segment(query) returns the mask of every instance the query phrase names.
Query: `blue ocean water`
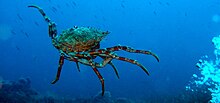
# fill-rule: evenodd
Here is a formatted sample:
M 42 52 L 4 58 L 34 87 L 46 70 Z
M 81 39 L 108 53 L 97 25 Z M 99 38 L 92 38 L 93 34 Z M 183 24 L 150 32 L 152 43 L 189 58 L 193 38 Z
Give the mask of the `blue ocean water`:
M 74 98 L 89 98 L 101 91 L 101 84 L 91 67 L 80 64 L 81 71 L 79 73 L 74 62 L 65 61 L 60 79 L 56 84 L 49 84 L 55 77 L 57 70 L 59 58 L 59 52 L 53 46 L 50 38 L 48 34 L 48 25 L 36 9 L 26 7 L 33 4 L 40 6 L 52 20 L 57 24 L 59 34 L 64 30 L 74 26 L 89 26 L 112 32 L 101 42 L 101 48 L 111 47 L 120 44 L 143 50 L 150 50 L 158 55 L 160 59 L 159 63 L 151 56 L 121 51 L 115 52 L 121 56 L 131 58 L 137 60 L 149 70 L 151 76 L 147 76 L 138 66 L 118 60 L 112 60 L 119 72 L 120 79 L 117 78 L 113 70 L 109 65 L 99 70 L 105 79 L 105 83 L 106 91 L 110 91 L 113 97 L 123 97 L 133 99 L 149 99 L 171 97 L 177 96 L 182 93 L 194 74 L 199 72 L 196 64 L 202 55 L 213 54 L 213 45 L 210 40 L 215 36 L 219 35 L 220 31 L 220 0 L 135 0 L 95 0 L 91 1 L 87 0 L 50 0 L 46 1 L 22 0 L 17 1 L 13 0 L 4 1 L 0 0 L 0 11 L 1 15 L 0 24 L 0 58 L 0 78 L 3 80 L 11 80 L 15 81 L 22 77 L 30 77 L 32 87 L 42 94 Z

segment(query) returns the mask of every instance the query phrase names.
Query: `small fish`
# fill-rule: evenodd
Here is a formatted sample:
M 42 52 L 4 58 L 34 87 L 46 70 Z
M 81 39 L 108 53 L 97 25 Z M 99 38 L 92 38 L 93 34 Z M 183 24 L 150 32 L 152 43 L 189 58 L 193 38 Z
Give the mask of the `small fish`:
M 75 2 L 73 0 L 72 4 L 75 6 L 77 6 Z
M 29 34 L 25 32 L 24 34 L 25 34 L 27 38 L 29 38 Z
M 128 33 L 129 35 L 133 35 L 134 34 L 133 31 L 130 30 Z
M 28 33 L 27 33 L 22 30 L 21 29 L 21 33 L 25 34 L 25 35 L 28 39 L 29 37 Z
M 165 3 L 167 4 L 165 5 L 170 6 L 170 3 L 168 2 Z
M 121 2 L 121 7 L 124 8 L 125 8 L 124 4 L 122 3 Z
M 33 61 L 36 62 L 37 60 L 37 56 L 33 56 Z
M 16 44 L 15 48 L 19 51 L 20 51 L 20 49 Z
M 58 12 L 56 11 L 58 10 L 54 7 L 51 8 L 54 13 Z
M 156 11 L 152 12 L 155 14 L 153 15 L 157 15 L 157 12 Z
M 163 3 L 161 1 L 157 2 L 161 5 L 163 5 Z
M 188 16 L 187 12 L 185 12 L 184 15 L 187 16 Z
M 17 16 L 19 19 L 19 20 L 23 22 L 23 18 L 19 15 L 21 14 L 17 14 Z
M 11 30 L 11 33 L 14 35 L 16 35 L 16 32 L 13 30 Z
M 37 26 L 39 26 L 39 25 L 35 20 L 34 24 Z
M 98 18 L 95 14 L 94 17 L 95 19 L 99 19 Z
M 71 3 L 71 7 L 74 8 L 77 6 L 75 2 L 74 1 Z
M 106 21 L 106 18 L 104 16 L 102 17 L 103 21 Z
M 69 7 L 69 4 L 67 3 L 64 4 L 68 7 Z

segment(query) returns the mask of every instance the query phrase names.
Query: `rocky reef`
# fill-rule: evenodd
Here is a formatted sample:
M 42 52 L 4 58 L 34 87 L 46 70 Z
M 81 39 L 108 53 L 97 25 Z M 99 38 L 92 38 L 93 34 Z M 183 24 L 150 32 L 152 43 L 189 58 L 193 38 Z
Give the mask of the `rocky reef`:
M 209 88 L 205 86 L 201 86 L 199 87 L 191 85 L 191 88 L 194 88 L 195 91 L 186 90 L 184 91 L 179 95 L 172 97 L 163 97 L 165 96 L 160 97 L 156 97 L 156 98 L 132 100 L 125 98 L 114 98 L 112 97 L 110 92 L 108 91 L 105 92 L 104 96 L 101 95 L 101 92 L 94 96 L 90 98 L 65 98 L 61 98 L 50 96 L 44 96 L 39 93 L 31 87 L 31 80 L 28 78 L 22 78 L 17 81 L 8 81 L 4 80 L 0 81 L 0 103 L 184 103 L 182 102 L 187 103 L 195 102 L 204 103 L 210 101 L 211 97 L 211 93 L 210 92 L 207 88 Z
M 34 90 L 31 88 L 31 82 L 29 78 L 22 78 L 15 82 L 13 81 L 1 81 L 0 88 L 1 86 L 0 91 L 0 103 L 15 103 L 13 102 L 20 103 L 26 103 L 34 100 L 34 96 L 38 95 L 38 93 Z
M 185 90 L 179 95 L 171 97 L 163 96 L 151 98 L 145 98 L 134 100 L 129 99 L 125 98 L 112 98 L 110 91 L 106 91 L 103 97 L 100 91 L 97 95 L 90 97 L 92 98 L 65 98 L 50 96 L 46 96 L 42 95 L 35 90 L 31 87 L 31 80 L 28 78 L 22 78 L 17 81 L 14 81 L 0 80 L 0 103 L 196 103 L 205 103 L 209 102 L 212 98 L 211 93 L 208 89 L 207 85 L 201 85 L 199 88 L 198 85 L 191 84 L 189 87 L 191 88 L 186 90 Z
M 1 80 L 0 83 L 0 103 L 132 103 L 132 101 L 125 98 L 112 98 L 110 92 L 106 91 L 104 96 L 101 95 L 101 92 L 91 98 L 71 98 L 67 99 L 50 96 L 44 96 L 42 95 L 32 88 L 31 87 L 31 80 L 28 78 L 21 78 L 17 81 L 13 81 Z

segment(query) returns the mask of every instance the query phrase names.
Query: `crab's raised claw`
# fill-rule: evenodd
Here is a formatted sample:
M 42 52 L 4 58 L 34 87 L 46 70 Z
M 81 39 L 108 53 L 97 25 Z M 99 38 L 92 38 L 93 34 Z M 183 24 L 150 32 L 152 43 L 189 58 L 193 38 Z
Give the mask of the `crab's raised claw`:
M 42 16 L 43 16 L 45 20 L 48 24 L 49 30 L 49 37 L 51 37 L 53 39 L 56 35 L 57 37 L 57 30 L 55 22 L 52 22 L 50 19 L 43 10 L 43 9 L 36 5 L 30 5 L 27 7 L 30 7 L 38 9 L 38 10 Z
M 62 68 L 62 67 L 64 63 L 64 57 L 65 56 L 61 55 L 59 60 L 59 64 L 56 77 L 55 80 L 52 81 L 51 84 L 54 84 L 59 80 Z
M 36 5 L 30 5 L 27 7 L 32 7 L 38 9 L 38 10 L 44 18 L 46 22 L 50 23 L 52 21 L 50 19 L 43 10 L 43 9 Z
M 54 22 L 50 22 L 49 25 L 49 29 L 48 27 L 49 31 L 49 37 L 53 38 L 52 39 L 57 36 L 57 32 L 56 25 Z

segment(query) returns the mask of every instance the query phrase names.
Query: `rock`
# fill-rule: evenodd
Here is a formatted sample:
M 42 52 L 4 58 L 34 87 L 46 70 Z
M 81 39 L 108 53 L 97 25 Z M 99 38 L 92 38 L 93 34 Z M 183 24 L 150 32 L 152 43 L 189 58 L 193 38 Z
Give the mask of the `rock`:
M 102 92 L 100 92 L 95 96 L 94 97 L 92 100 L 92 103 L 114 103 L 112 99 L 111 94 L 109 91 L 105 91 L 104 95 L 102 97 Z

